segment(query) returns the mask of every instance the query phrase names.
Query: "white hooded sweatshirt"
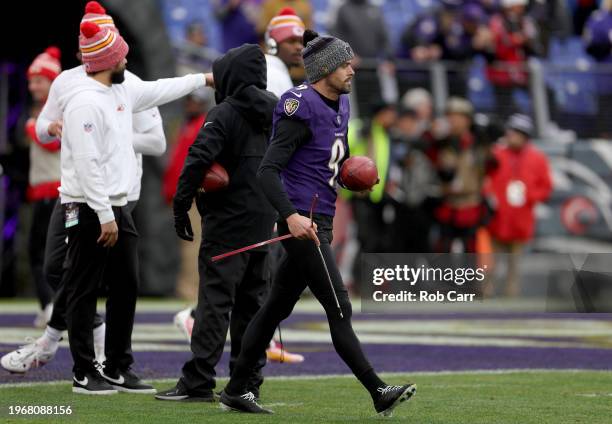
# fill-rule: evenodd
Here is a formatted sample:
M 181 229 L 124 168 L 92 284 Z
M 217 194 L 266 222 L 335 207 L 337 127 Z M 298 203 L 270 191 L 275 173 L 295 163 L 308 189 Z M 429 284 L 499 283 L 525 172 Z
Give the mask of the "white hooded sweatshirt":
M 58 103 L 63 113 L 63 129 L 61 153 L 61 164 L 62 172 L 60 192 L 62 204 L 73 202 L 86 202 L 97 214 L 101 224 L 114 221 L 112 206 L 122 206 L 127 204 L 127 197 L 137 176 L 137 164 L 133 143 L 133 120 L 132 113 L 143 111 L 179 98 L 205 85 L 205 77 L 202 73 L 177 78 L 163 79 L 151 82 L 132 81 L 128 84 L 114 84 L 109 87 L 90 77 L 75 79 L 64 93 L 60 93 Z
M 166 146 L 165 135 L 163 131 L 163 123 L 158 108 L 156 107 L 133 114 L 134 147 L 138 167 L 136 176 L 132 188 L 128 194 L 128 201 L 137 201 L 140 195 L 142 171 L 142 155 L 160 156 L 165 152 Z M 74 68 L 63 71 L 53 82 L 46 102 L 36 122 L 36 132 L 41 143 L 47 143 L 56 140 L 54 136 L 49 135 L 48 128 L 52 122 L 63 119 L 63 113 L 65 106 L 66 100 L 72 98 L 74 88 L 79 91 L 78 79 L 88 78 L 83 66 L 80 65 Z M 126 79 L 124 84 L 129 84 L 135 80 L 141 81 L 139 77 L 127 70 L 125 74 Z M 61 171 L 58 166 L 57 173 Z

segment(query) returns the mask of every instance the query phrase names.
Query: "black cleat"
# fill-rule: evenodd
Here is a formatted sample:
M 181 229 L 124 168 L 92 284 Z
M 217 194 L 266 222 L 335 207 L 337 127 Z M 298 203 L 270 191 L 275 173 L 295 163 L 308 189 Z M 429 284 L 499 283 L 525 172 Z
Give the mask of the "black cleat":
M 143 383 L 139 377 L 129 369 L 121 371 L 117 370 L 114 371 L 110 370 L 106 367 L 103 367 L 100 372 L 101 376 L 115 389 L 119 392 L 149 394 L 156 393 L 156 390 L 151 385 Z
M 273 414 L 272 411 L 264 408 L 257 403 L 255 396 L 251 391 L 244 394 L 235 396 L 228 395 L 224 390 L 220 397 L 220 405 L 222 410 L 229 411 L 234 411 L 246 413 Z
M 204 394 L 192 395 L 182 388 L 177 385 L 177 386 L 167 390 L 159 392 L 155 395 L 155 399 L 159 400 L 172 401 L 199 402 L 213 402 L 216 400 L 212 392 L 208 394 Z
M 109 395 L 116 394 L 119 392 L 114 388 L 95 370 L 83 373 L 76 373 L 73 377 L 73 383 L 72 392 L 74 393 L 92 395 Z
M 374 403 L 377 414 L 387 417 L 391 417 L 395 408 L 403 402 L 410 399 L 416 392 L 417 387 L 416 384 L 411 383 L 401 386 L 391 386 L 381 387 L 377 389 L 380 394 L 379 398 Z

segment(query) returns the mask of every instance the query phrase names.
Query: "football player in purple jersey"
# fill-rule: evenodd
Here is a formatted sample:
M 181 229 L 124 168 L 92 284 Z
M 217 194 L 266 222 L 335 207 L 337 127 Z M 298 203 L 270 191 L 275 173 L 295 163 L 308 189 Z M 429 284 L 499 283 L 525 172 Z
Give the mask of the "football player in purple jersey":
M 351 325 L 351 303 L 337 267 L 330 247 L 339 171 L 343 162 L 349 155 L 347 135 L 350 110 L 348 97 L 354 72 L 351 63 L 354 56 L 351 47 L 343 40 L 306 31 L 303 55 L 308 83 L 291 89 L 283 94 L 274 111 L 272 138 L 258 172 L 259 181 L 267 198 L 279 213 L 278 231 L 280 235 L 291 233 L 294 237 L 282 241 L 286 252 L 278 268 L 266 302 L 252 320 L 243 337 L 241 351 L 228 384 L 221 395 L 220 402 L 224 409 L 253 413 L 272 413 L 258 404 L 256 396 L 247 389 L 249 377 L 258 358 L 265 349 L 278 324 L 290 315 L 302 292 L 308 287 L 326 311 L 333 343 L 336 351 L 371 395 L 377 412 L 389 416 L 395 407 L 412 396 L 417 386 L 411 383 L 400 386 L 389 386 L 378 377 L 365 355 Z M 319 199 L 310 217 L 312 199 L 316 193 Z M 334 292 L 338 298 L 342 314 L 338 312 Z

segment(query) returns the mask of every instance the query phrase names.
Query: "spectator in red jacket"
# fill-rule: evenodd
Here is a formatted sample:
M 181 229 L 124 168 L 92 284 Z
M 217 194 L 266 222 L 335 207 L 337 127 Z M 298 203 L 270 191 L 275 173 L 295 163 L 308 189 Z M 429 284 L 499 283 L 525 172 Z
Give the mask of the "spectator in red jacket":
M 489 28 L 492 35 L 492 44 L 489 48 L 487 74 L 488 78 L 493 85 L 496 101 L 497 112 L 504 120 L 514 111 L 513 96 L 514 88 L 525 88 L 528 84 L 527 61 L 529 56 L 538 54 L 540 50 L 537 26 L 532 18 L 526 14 L 527 0 L 501 0 L 502 12 L 493 16 L 490 21 Z
M 49 143 L 41 143 L 36 134 L 35 127 L 36 120 L 47 99 L 52 82 L 61 72 L 60 55 L 59 49 L 55 47 L 49 47 L 35 58 L 27 71 L 28 86 L 33 102 L 25 129 L 26 136 L 30 142 L 30 158 L 29 181 L 27 196 L 33 206 L 32 213 L 32 223 L 29 240 L 29 248 L 30 264 L 41 309 L 34 323 L 38 328 L 44 328 L 51 315 L 53 293 L 43 274 L 43 267 L 47 230 L 52 211 L 59 193 L 58 188 L 60 184 L 60 140 L 55 140 Z
M 536 204 L 547 200 L 552 190 L 552 184 L 548 161 L 545 155 L 529 142 L 533 129 L 531 119 L 525 115 L 515 114 L 510 117 L 502 143 L 494 148 L 493 153 L 496 165 L 489 175 L 489 180 L 484 190 L 488 196 L 494 209 L 494 214 L 488 228 L 493 239 L 493 246 L 495 253 L 508 253 L 508 270 L 506 278 L 505 295 L 513 297 L 520 293 L 518 269 L 518 261 L 524 245 L 533 238 L 535 221 L 534 210 Z

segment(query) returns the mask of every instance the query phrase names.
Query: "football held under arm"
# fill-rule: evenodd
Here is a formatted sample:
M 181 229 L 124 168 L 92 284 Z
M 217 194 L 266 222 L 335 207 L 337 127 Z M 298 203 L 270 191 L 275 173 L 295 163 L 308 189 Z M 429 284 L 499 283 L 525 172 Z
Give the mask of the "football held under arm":
M 206 121 L 200 130 L 194 142 L 189 148 L 189 152 L 180 175 L 174 200 L 174 205 L 181 205 L 186 211 L 190 208 L 193 199 L 199 187 L 200 188 L 205 174 L 222 150 L 226 142 L 228 132 L 223 117 L 218 116 L 219 106 L 211 110 L 207 117 Z

